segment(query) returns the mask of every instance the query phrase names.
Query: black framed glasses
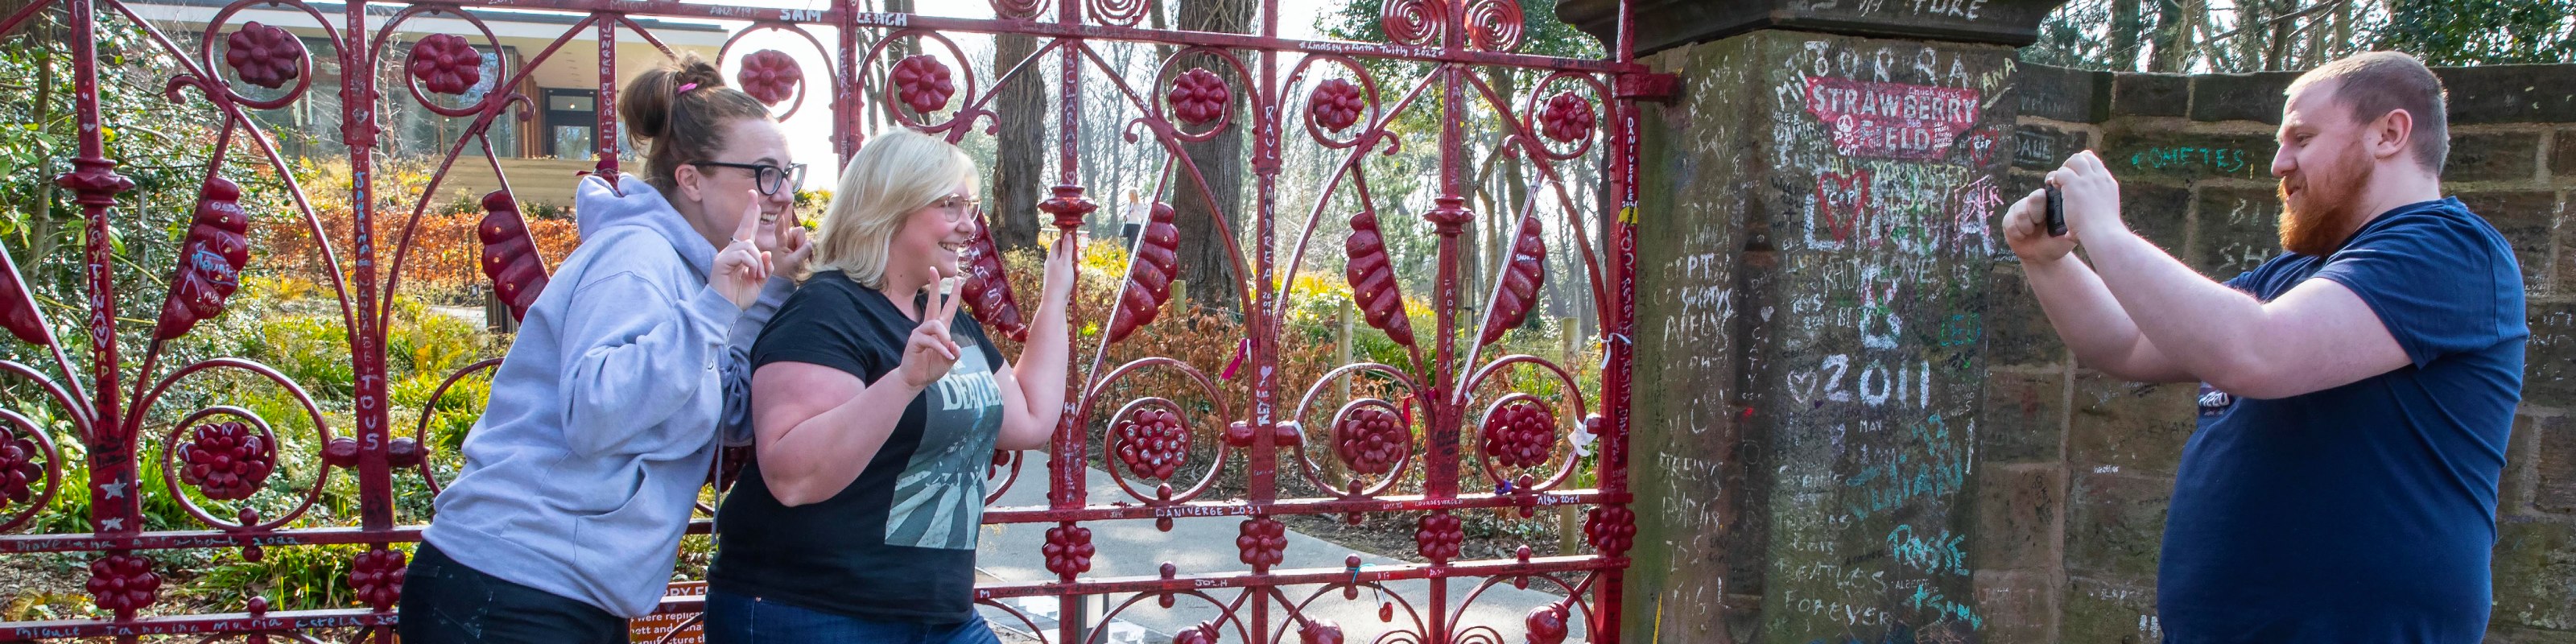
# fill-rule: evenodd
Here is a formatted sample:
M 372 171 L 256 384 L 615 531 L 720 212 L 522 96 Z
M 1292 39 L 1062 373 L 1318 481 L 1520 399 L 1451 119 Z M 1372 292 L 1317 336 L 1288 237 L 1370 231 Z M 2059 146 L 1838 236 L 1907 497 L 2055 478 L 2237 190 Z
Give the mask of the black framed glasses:
M 707 161 L 698 161 L 691 165 L 737 168 L 753 171 L 757 189 L 764 195 L 777 195 L 782 188 L 792 190 L 796 186 L 800 186 L 805 178 L 806 165 L 802 164 L 792 164 L 784 167 L 772 164 L 754 164 Z

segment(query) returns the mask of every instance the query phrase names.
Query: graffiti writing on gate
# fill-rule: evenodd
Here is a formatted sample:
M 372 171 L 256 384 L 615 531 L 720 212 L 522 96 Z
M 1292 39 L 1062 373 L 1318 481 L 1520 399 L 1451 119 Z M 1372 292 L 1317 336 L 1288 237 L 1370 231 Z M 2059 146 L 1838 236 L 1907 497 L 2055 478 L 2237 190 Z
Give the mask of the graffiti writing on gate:
M 1807 111 L 1832 128 L 1832 142 L 1840 154 L 1853 157 L 1928 160 L 1943 156 L 1977 120 L 1980 106 L 1978 90 L 1972 89 L 1808 76 L 1805 81 Z

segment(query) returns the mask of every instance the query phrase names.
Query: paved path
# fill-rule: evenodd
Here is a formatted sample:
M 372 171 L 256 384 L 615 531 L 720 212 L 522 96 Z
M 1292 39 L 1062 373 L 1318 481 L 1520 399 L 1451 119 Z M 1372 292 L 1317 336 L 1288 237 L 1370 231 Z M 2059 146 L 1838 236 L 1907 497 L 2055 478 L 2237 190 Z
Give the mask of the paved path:
M 1235 542 L 1242 517 L 1177 518 L 1171 532 L 1158 531 L 1150 519 L 1089 524 L 1097 551 L 1089 578 L 1158 575 L 1160 565 L 1168 560 L 1185 573 L 1249 572 L 1250 566 L 1239 561 Z M 984 580 L 1025 581 L 1053 579 L 1040 555 L 1047 523 L 984 527 L 978 550 L 979 572 Z M 1111 644 L 1159 644 L 1171 641 L 1171 634 L 1221 615 L 1218 607 L 1183 597 L 1170 610 L 1147 598 L 1118 615 L 1109 626 Z M 1558 600 L 1557 596 L 1500 584 L 1489 590 L 1465 613 L 1466 624 L 1492 626 L 1506 642 L 1523 642 L 1523 618 L 1532 608 Z M 1343 600 L 1337 590 L 1310 604 L 1307 615 L 1333 620 L 1343 627 L 1346 642 L 1369 643 L 1392 625 L 1378 621 L 1376 594 L 1364 591 L 1357 600 Z M 1344 568 L 1351 549 L 1291 530 L 1282 562 L 1273 569 Z M 1032 464 L 996 507 L 1044 506 L 1043 464 Z M 1090 502 L 1132 501 L 1105 471 L 1089 470 Z M 1059 601 L 1048 597 L 1022 599 L 1021 609 L 1045 628 L 1053 628 Z M 1417 605 L 1429 597 L 1429 580 L 1390 582 L 1386 587 Z M 1483 580 L 1449 580 L 1453 608 Z M 997 626 L 1025 629 L 1017 620 L 987 608 L 987 619 Z M 1299 601 L 1321 589 L 1320 585 L 1282 587 L 1284 594 Z M 1396 565 L 1400 560 L 1360 553 L 1364 566 Z M 1133 595 L 1112 595 L 1095 610 L 1107 610 Z M 1241 593 L 1223 589 L 1208 594 L 1222 601 L 1233 601 Z M 1584 641 L 1578 616 L 1574 618 L 1569 641 Z M 1396 623 L 1411 627 L 1411 620 L 1399 604 Z M 1220 641 L 1239 641 L 1229 626 Z M 1284 637 L 1273 641 L 1297 642 L 1293 627 Z M 1274 626 L 1281 617 L 1273 611 Z

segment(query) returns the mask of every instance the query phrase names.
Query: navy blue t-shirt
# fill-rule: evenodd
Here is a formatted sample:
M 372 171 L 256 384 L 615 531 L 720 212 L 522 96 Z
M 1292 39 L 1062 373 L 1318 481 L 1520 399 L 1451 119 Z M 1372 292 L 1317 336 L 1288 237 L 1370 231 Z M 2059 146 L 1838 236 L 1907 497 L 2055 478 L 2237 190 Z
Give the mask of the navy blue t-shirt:
M 2158 611 L 2167 642 L 2475 643 L 2482 638 L 2491 608 L 2490 565 L 2498 485 L 2522 379 L 2527 328 L 2520 268 L 2503 237 L 2454 198 L 2394 208 L 2357 231 L 2342 249 L 2326 257 L 2285 253 L 2227 283 L 2268 303 L 2311 277 L 2333 280 L 2360 295 L 2407 354 L 2412 364 L 2341 387 L 2280 399 L 2235 399 L 2204 386 L 2198 429 L 2185 448 L 2168 514 L 2158 581 Z

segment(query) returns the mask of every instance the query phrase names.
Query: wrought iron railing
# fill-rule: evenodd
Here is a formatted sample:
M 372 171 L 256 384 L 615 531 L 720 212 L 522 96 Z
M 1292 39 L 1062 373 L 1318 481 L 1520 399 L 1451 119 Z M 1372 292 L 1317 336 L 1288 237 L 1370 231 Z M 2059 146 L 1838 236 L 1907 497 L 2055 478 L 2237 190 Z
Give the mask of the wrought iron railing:
M 1110 364 L 1111 351 L 1171 300 L 1169 264 L 1130 260 L 1114 313 L 1076 323 L 1075 396 L 1048 454 L 997 455 L 993 499 L 1028 473 L 1044 472 L 1045 506 L 989 508 L 985 522 L 1047 528 L 1043 565 L 1054 579 L 981 584 L 976 596 L 1051 642 L 1100 641 L 1073 621 L 1041 629 L 1006 598 L 1133 595 L 1110 614 L 1147 602 L 1208 602 L 1223 616 L 1177 634 L 1180 640 L 1342 641 L 1340 627 L 1308 616 L 1310 603 L 1350 601 L 1391 581 L 1430 579 L 1427 594 L 1397 597 L 1375 642 L 1620 641 L 1621 576 L 1634 532 L 1626 459 L 1633 288 L 1629 209 L 1634 200 L 1636 95 L 1655 80 L 1629 59 L 1624 33 L 1604 61 L 1515 54 L 1525 18 L 1515 0 L 1387 0 L 1380 25 L 1390 43 L 1281 38 L 1281 1 L 1263 0 L 1245 34 L 1143 28 L 1153 0 L 991 0 L 992 19 L 867 12 L 854 0 L 811 10 L 627 0 L 500 0 L 372 4 L 330 13 L 298 0 L 237 0 L 196 24 L 155 23 L 121 0 L 36 0 L 0 19 L 0 36 L 42 21 L 68 35 L 78 144 L 56 182 L 78 210 L 81 303 L 39 306 L 18 257 L 0 278 L 0 321 L 36 358 L 2 363 L 27 410 L 0 411 L 0 560 L 63 552 L 83 559 L 97 618 L 0 623 L 0 640 L 177 635 L 300 640 L 347 634 L 388 642 L 404 552 L 423 527 L 397 516 L 397 488 L 412 477 L 434 492 L 440 473 L 425 411 L 417 427 L 399 427 L 390 409 L 387 336 L 413 233 L 444 176 L 491 172 L 504 188 L 483 199 L 484 267 L 505 304 L 534 297 L 545 267 L 501 170 L 492 125 L 538 108 L 516 88 L 553 56 L 597 46 L 596 171 L 634 170 L 617 150 L 618 43 L 664 44 L 639 19 L 746 21 L 719 54 L 742 88 L 786 114 L 827 107 L 834 150 L 846 161 L 872 127 L 913 127 L 958 141 L 991 134 L 1000 84 L 1040 86 L 1053 104 L 1053 184 L 1036 206 L 1068 237 L 1097 213 L 1075 140 L 1119 135 L 1161 161 L 1153 200 L 1210 199 L 1198 213 L 1237 210 L 1212 200 L 1192 145 L 1229 132 L 1245 141 L 1247 207 L 1214 223 L 1235 283 L 1223 285 L 1242 312 L 1241 341 L 1240 367 L 1153 356 Z M 139 211 L 103 141 L 127 114 L 101 112 L 101 79 L 148 70 L 102 59 L 97 38 L 110 23 L 144 33 L 145 55 L 169 60 L 169 99 L 216 115 L 214 144 L 181 245 L 158 320 L 119 319 L 115 238 L 169 227 L 173 213 Z M 311 237 L 348 338 L 349 401 L 340 427 L 296 378 L 252 359 L 222 357 L 164 366 L 165 345 L 221 311 L 248 269 L 253 223 Z M 143 555 L 182 549 L 236 549 L 245 560 L 326 544 L 363 544 L 343 579 L 360 607 L 271 611 L 262 597 L 192 613 L 164 598 L 171 565 Z M 1291 287 L 1348 223 L 1343 270 L 1365 323 L 1401 347 L 1402 361 L 1347 363 L 1310 382 L 1283 381 Z M 1160 576 L 1089 577 L 1092 525 L 1243 516 L 1237 548 L 1250 573 L 1164 568 Z M 1418 564 L 1279 570 L 1283 516 L 1415 513 Z M 462 128 L 407 211 L 381 208 L 384 105 L 407 100 Z M 1555 556 L 1465 560 L 1461 515 L 1487 509 L 1582 508 L 1582 546 Z M 346 146 L 346 185 L 299 185 L 265 111 L 325 93 L 338 95 L 339 127 L 307 130 Z M 1532 315 L 1548 279 L 1590 312 L 1601 361 L 1504 352 L 1502 341 Z M 305 418 L 279 419 L 219 400 L 189 412 L 158 408 L 174 384 L 219 373 L 291 392 Z M 572 18 L 544 48 L 489 67 L 477 53 L 500 50 L 489 9 L 542 10 Z M 1496 584 L 1534 584 L 1564 595 L 1516 624 L 1463 624 L 1458 616 Z M 1436 145 L 1437 173 L 1403 195 L 1371 192 L 1372 157 Z M 957 37 L 1031 36 L 1038 52 L 1009 69 L 970 57 Z M 318 527 L 309 515 L 337 476 L 356 481 L 354 525 Z M 747 52 L 746 35 L 783 32 L 831 65 L 807 70 L 779 51 Z M 283 213 L 245 213 L 235 183 L 256 175 L 284 188 Z M 30 533 L 65 497 L 85 499 L 86 531 Z M 342 190 L 352 227 L 326 227 L 310 195 Z M 308 459 L 310 483 L 280 483 L 282 447 L 309 446 Z M 1289 148 L 1322 167 L 1320 184 L 1282 186 Z M 1103 52 L 1118 46 L 1159 47 L 1149 74 L 1114 63 Z M 178 503 L 194 525 L 147 530 L 146 503 Z M 1085 472 L 1096 466 L 1114 475 L 1126 499 L 1091 503 Z M 473 29 L 386 46 L 428 19 L 459 20 Z M 1520 183 L 1519 189 L 1494 212 L 1470 211 L 1482 186 Z M 1085 131 L 1087 110 L 1133 111 L 1120 132 Z M 1398 267 L 1436 264 L 1428 292 L 1403 293 Z M 307 16 L 295 29 L 238 19 L 250 9 Z M 1387 240 L 1423 223 L 1437 241 L 1416 253 Z M 433 403 L 498 361 L 479 362 L 446 376 Z M 1135 257 L 1169 257 L 1170 237 L 1149 232 Z M 1180 386 L 1130 397 L 1144 373 Z M 1197 470 L 1172 471 L 1152 457 L 1200 458 Z M 1384 396 L 1333 393 L 1363 380 Z M 1174 225 L 1172 209 L 1157 207 L 1149 226 Z M 979 305 L 978 316 L 1002 327 L 1004 312 Z M 1521 175 L 1488 179 L 1498 158 Z M 694 600 L 673 598 L 665 611 L 693 611 Z M 1577 434 L 1600 440 L 1578 456 Z

